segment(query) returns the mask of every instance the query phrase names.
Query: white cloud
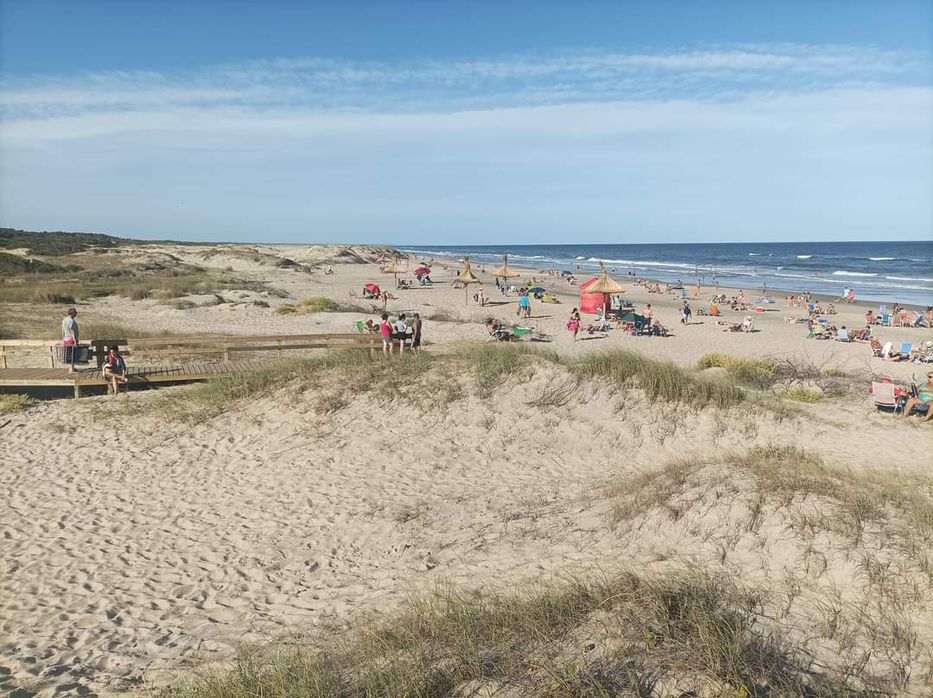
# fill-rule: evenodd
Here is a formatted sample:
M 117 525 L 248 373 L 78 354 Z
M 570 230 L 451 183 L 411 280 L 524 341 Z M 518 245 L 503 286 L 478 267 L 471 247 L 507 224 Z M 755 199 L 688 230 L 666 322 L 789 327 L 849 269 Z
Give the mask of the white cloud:
M 7 80 L 3 88 L 2 106 L 8 118 L 43 118 L 50 115 L 114 108 L 128 109 L 167 108 L 200 105 L 263 108 L 287 106 L 321 109 L 358 108 L 370 111 L 407 109 L 414 105 L 423 110 L 446 110 L 600 100 L 706 97 L 765 89 L 824 89 L 846 83 L 927 84 L 931 65 L 927 56 L 860 47 L 781 45 L 719 47 L 649 53 L 583 51 L 487 60 L 385 64 L 364 64 L 313 59 L 268 60 L 175 73 L 110 72 L 63 77 L 46 76 Z
M 656 53 L 580 52 L 473 62 L 390 65 L 308 60 L 274 60 L 174 74 L 114 73 L 20 80 L 5 87 L 0 135 L 0 223 L 23 227 L 106 230 L 133 235 L 251 238 L 270 228 L 291 239 L 311 230 L 314 238 L 405 241 L 436 240 L 440 230 L 473 241 L 565 239 L 569 230 L 590 240 L 681 239 L 818 238 L 921 234 L 932 230 L 933 94 L 922 57 L 852 47 L 780 46 L 724 47 Z

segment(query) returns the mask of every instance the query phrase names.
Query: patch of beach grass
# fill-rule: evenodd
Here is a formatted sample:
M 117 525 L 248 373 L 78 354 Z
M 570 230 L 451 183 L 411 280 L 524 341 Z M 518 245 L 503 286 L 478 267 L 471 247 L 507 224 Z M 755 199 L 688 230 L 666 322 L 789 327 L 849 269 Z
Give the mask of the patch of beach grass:
M 774 362 L 769 360 L 746 359 L 725 354 L 714 353 L 705 355 L 697 361 L 697 368 L 701 370 L 714 367 L 723 368 L 736 380 L 741 383 L 762 389 L 772 385 L 774 378 Z
M 296 313 L 296 306 L 293 304 L 284 303 L 276 306 L 274 312 L 278 315 L 290 315 Z
M 15 414 L 24 410 L 30 404 L 31 399 L 28 395 L 12 393 L 0 393 L 0 414 Z
M 777 632 L 763 632 L 759 622 L 760 600 L 756 595 L 727 582 L 695 573 L 656 578 L 624 573 L 551 587 L 531 586 L 506 593 L 466 593 L 444 588 L 429 596 L 416 597 L 397 613 L 369 619 L 350 632 L 322 634 L 309 638 L 306 645 L 293 644 L 242 652 L 232 669 L 200 672 L 188 681 L 163 691 L 165 698 L 218 698 L 230 696 L 377 697 L 407 696 L 434 697 L 496 694 L 556 698 L 627 695 L 648 696 L 676 684 L 678 695 L 841 697 L 873 696 L 847 683 L 847 677 L 822 673 Z
M 605 379 L 619 385 L 633 385 L 643 390 L 649 399 L 684 403 L 696 407 L 714 406 L 726 408 L 736 405 L 747 399 L 744 391 L 737 386 L 727 383 L 706 380 L 669 361 L 660 361 L 635 352 L 624 350 L 612 350 L 579 358 L 567 362 L 571 371 L 590 378 Z
M 338 306 L 336 302 L 326 297 L 312 297 L 301 300 L 297 305 L 296 309 L 298 313 L 309 314 L 324 312 L 328 312 L 336 310 Z
M 0 302 L 19 303 L 31 303 L 74 304 L 80 301 L 109 296 L 118 296 L 135 300 L 139 300 L 151 297 L 165 299 L 177 298 L 189 294 L 204 294 L 228 288 L 242 287 L 246 284 L 226 274 L 196 273 L 184 273 L 177 275 L 150 275 L 97 279 L 80 279 L 27 283 L 0 285 Z
M 823 393 L 817 390 L 810 389 L 802 386 L 792 386 L 782 391 L 778 394 L 785 399 L 806 403 L 814 403 L 822 401 L 824 397 Z
M 684 459 L 671 461 L 659 470 L 631 478 L 624 478 L 609 487 L 608 494 L 616 499 L 613 514 L 615 522 L 634 519 L 653 509 L 667 509 L 676 519 L 681 514 L 678 496 L 694 487 L 710 488 L 718 484 L 727 485 L 739 475 L 751 476 L 753 496 L 775 500 L 785 507 L 796 501 L 817 498 L 823 502 L 821 525 L 853 539 L 859 538 L 867 523 L 883 524 L 890 536 L 899 537 L 913 552 L 933 544 L 933 480 L 885 470 L 858 472 L 826 464 L 819 455 L 796 446 L 768 445 L 728 454 L 716 459 L 703 461 Z

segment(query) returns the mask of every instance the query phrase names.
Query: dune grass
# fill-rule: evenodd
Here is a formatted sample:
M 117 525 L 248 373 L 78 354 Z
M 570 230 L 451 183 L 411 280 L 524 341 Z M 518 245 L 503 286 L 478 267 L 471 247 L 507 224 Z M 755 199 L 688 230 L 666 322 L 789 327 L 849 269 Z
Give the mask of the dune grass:
M 695 407 L 715 406 L 720 407 L 730 407 L 743 402 L 746 398 L 744 391 L 736 385 L 706 380 L 670 361 L 660 361 L 635 352 L 624 350 L 613 350 L 585 356 L 566 362 L 570 370 L 584 377 L 606 379 L 618 385 L 633 385 L 643 390 L 649 399 L 683 403 Z
M 799 402 L 810 403 L 815 403 L 823 400 L 824 396 L 822 392 L 801 386 L 791 386 L 779 393 L 783 398 Z
M 413 599 L 401 611 L 360 624 L 354 631 L 313 636 L 305 646 L 291 645 L 242 652 L 231 670 L 203 671 L 188 681 L 165 690 L 163 698 L 215 698 L 241 696 L 369 697 L 483 695 L 569 697 L 650 696 L 665 686 L 678 686 L 678 695 L 761 696 L 803 697 L 872 695 L 847 685 L 844 677 L 822 674 L 776 632 L 764 633 L 758 622 L 759 600 L 754 594 L 721 580 L 694 573 L 659 579 L 624 573 L 552 587 L 529 587 L 508 593 L 461 593 L 448 589 Z
M 30 404 L 31 399 L 28 395 L 12 393 L 0 393 L 0 415 L 5 414 L 13 414 L 18 413 L 25 409 Z
M 853 539 L 859 538 L 867 523 L 884 524 L 888 533 L 906 543 L 912 551 L 919 552 L 925 547 L 933 547 L 933 480 L 886 470 L 854 471 L 826 464 L 819 455 L 796 446 L 768 445 L 728 454 L 714 460 L 700 461 L 685 459 L 671 461 L 659 470 L 631 478 L 624 478 L 608 487 L 608 494 L 617 499 L 613 513 L 615 522 L 637 518 L 656 508 L 668 509 L 677 517 L 676 497 L 694 486 L 712 487 L 717 483 L 733 482 L 737 475 L 751 475 L 754 496 L 776 501 L 785 506 L 810 498 L 823 500 L 821 525 Z M 917 559 L 927 569 L 932 562 L 929 551 L 925 560 Z M 716 476 L 710 474 L 709 467 L 715 468 Z
M 325 357 L 276 362 L 261 370 L 213 380 L 176 392 L 156 403 L 164 416 L 188 421 L 199 421 L 221 414 L 243 398 L 257 398 L 289 384 L 305 389 L 320 386 L 325 375 L 340 377 L 344 399 L 359 393 L 371 393 L 387 400 L 406 399 L 435 406 L 458 399 L 463 395 L 462 378 L 471 377 L 480 396 L 488 397 L 514 380 L 525 378 L 541 363 L 561 366 L 573 380 L 602 379 L 614 384 L 643 389 L 649 399 L 684 403 L 696 408 L 707 406 L 729 407 L 742 403 L 746 393 L 734 385 L 705 380 L 672 363 L 657 361 L 633 352 L 617 351 L 575 359 L 564 359 L 555 354 L 517 345 L 478 344 L 465 346 L 439 356 L 427 355 L 398 357 L 388 360 L 380 354 L 372 358 L 369 353 L 350 350 L 331 352 Z M 401 384 L 411 388 L 413 380 L 422 383 L 424 395 L 413 398 L 414 390 L 398 391 Z
M 228 275 L 198 272 L 175 275 L 147 275 L 101 279 L 50 280 L 41 284 L 28 283 L 0 285 L 0 302 L 74 304 L 80 301 L 109 296 L 118 296 L 136 300 L 152 297 L 170 299 L 189 294 L 203 294 L 243 285 Z
M 774 362 L 769 360 L 746 359 L 719 353 L 705 355 L 698 360 L 697 365 L 698 370 L 714 367 L 723 368 L 740 383 L 762 389 L 770 386 L 774 380 Z

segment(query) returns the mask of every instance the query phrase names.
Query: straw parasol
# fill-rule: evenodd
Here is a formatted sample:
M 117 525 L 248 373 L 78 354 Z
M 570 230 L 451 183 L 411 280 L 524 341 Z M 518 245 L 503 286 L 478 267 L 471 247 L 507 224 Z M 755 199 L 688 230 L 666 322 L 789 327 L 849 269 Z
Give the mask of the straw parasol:
M 466 292 L 465 295 L 465 300 L 468 304 L 468 286 L 475 283 L 482 283 L 475 275 L 472 271 L 468 256 L 463 261 L 463 267 L 458 276 L 454 279 L 453 284 L 459 283 L 463 284 Z
M 504 279 L 514 278 L 520 276 L 520 272 L 514 270 L 509 267 L 507 255 L 503 255 L 503 265 L 492 272 L 492 276 Z
M 596 280 L 584 291 L 588 294 L 602 294 L 604 310 L 608 309 L 609 296 L 613 294 L 625 293 L 624 287 L 620 282 L 609 276 L 605 268 L 604 264 L 600 262 L 600 273 Z
M 382 270 L 385 273 L 392 273 L 395 279 L 397 286 L 397 275 L 400 273 L 404 273 L 405 269 L 400 265 L 399 258 L 396 256 L 393 262 Z

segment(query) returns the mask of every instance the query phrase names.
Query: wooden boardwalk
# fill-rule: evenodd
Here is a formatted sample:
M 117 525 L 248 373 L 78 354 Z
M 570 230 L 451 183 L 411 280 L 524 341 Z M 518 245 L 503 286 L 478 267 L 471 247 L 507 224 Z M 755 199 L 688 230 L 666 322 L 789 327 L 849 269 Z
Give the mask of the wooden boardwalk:
M 228 361 L 217 363 L 204 363 L 165 367 L 128 367 L 127 377 L 129 385 L 144 385 L 175 382 L 202 381 L 257 369 L 268 364 L 260 361 Z M 67 368 L 45 368 L 0 368 L 0 387 L 72 387 L 76 398 L 80 396 L 82 388 L 108 385 L 100 371 L 94 368 L 81 368 L 70 374 Z

